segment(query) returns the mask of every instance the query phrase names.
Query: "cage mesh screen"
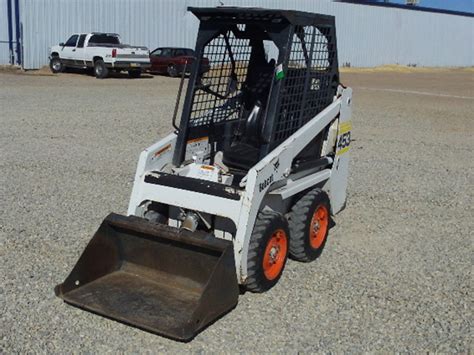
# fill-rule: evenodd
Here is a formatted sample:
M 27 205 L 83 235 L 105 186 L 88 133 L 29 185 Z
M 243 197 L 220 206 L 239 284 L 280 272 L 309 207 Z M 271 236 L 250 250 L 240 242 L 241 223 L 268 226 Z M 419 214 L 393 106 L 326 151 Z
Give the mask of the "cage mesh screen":
M 230 30 L 210 41 L 204 48 L 203 53 L 203 61 L 209 60 L 210 69 L 202 75 L 201 81 L 200 85 L 206 86 L 211 90 L 221 96 L 227 96 L 226 98 L 222 98 L 198 88 L 194 93 L 190 117 L 190 127 L 209 125 L 211 122 L 216 123 L 238 119 L 241 108 L 241 103 L 236 96 L 240 92 L 242 85 L 246 78 L 248 64 L 251 52 L 251 48 L 249 44 L 250 40 L 236 38 L 233 32 Z M 235 63 L 235 73 L 237 76 L 237 82 L 232 94 L 228 95 L 229 89 L 229 81 L 232 71 L 232 63 L 231 58 L 233 58 Z
M 277 112 L 273 137 L 273 144 L 277 145 L 287 138 L 332 102 L 335 91 L 332 87 L 332 64 L 336 54 L 330 27 L 322 27 L 307 26 L 303 27 L 296 27 L 292 41 L 287 70 L 281 86 L 280 106 Z

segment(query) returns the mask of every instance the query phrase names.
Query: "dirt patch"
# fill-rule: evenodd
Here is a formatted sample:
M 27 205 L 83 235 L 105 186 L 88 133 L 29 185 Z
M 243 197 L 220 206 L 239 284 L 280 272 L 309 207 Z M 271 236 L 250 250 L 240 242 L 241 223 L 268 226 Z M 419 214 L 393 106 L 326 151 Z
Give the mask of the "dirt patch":
M 39 69 L 27 70 L 25 70 L 18 66 L 14 65 L 0 65 L 0 72 L 7 73 L 9 73 L 21 75 L 25 75 L 46 76 L 56 76 L 56 74 L 53 74 L 50 69 L 49 66 L 44 66 Z
M 49 76 L 56 76 L 57 74 L 52 73 L 50 68 L 48 67 L 50 66 L 44 66 L 39 69 L 35 70 L 28 70 L 23 72 L 28 75 Z
M 20 72 L 22 71 L 20 67 L 12 65 L 0 65 L 0 72 L 8 72 L 15 73 Z

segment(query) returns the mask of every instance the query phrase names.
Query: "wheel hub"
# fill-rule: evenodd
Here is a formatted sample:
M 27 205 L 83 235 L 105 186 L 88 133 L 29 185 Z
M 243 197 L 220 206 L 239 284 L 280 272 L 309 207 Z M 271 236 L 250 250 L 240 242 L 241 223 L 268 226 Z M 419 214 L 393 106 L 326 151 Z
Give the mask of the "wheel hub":
M 314 213 L 310 224 L 309 235 L 309 241 L 312 248 L 316 249 L 320 248 L 324 241 L 326 237 L 329 221 L 329 211 L 325 205 L 321 205 L 316 208 Z
M 273 246 L 270 251 L 269 255 L 272 263 L 273 265 L 276 262 L 280 248 L 277 246 Z
M 317 233 L 320 227 L 320 223 L 319 219 L 317 220 L 313 223 L 313 232 L 316 233 Z
M 268 280 L 272 280 L 278 277 L 283 269 L 285 263 L 288 245 L 287 235 L 284 230 L 278 229 L 273 233 L 268 242 L 263 255 L 263 269 L 265 276 Z

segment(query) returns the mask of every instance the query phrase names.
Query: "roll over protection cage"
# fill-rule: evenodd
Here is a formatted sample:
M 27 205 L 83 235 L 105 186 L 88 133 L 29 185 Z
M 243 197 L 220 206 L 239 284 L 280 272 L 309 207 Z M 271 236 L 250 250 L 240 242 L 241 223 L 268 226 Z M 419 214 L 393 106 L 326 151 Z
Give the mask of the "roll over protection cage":
M 174 166 L 180 166 L 185 159 L 187 140 L 208 136 L 212 151 L 215 144 L 219 150 L 229 141 L 218 137 L 229 135 L 240 125 L 245 107 L 245 94 L 235 94 L 251 84 L 255 86 L 263 108 L 263 117 L 255 128 L 261 159 L 333 101 L 339 81 L 335 20 L 333 16 L 308 13 L 298 11 L 270 10 L 255 8 L 200 8 L 188 7 L 189 11 L 199 18 L 200 24 L 195 48 L 196 58 L 192 65 L 188 86 L 184 102 L 173 161 Z M 263 41 L 271 41 L 279 51 L 275 63 L 262 61 Z M 269 84 L 258 87 L 259 83 L 271 65 Z M 210 70 L 204 73 L 201 69 L 207 59 Z

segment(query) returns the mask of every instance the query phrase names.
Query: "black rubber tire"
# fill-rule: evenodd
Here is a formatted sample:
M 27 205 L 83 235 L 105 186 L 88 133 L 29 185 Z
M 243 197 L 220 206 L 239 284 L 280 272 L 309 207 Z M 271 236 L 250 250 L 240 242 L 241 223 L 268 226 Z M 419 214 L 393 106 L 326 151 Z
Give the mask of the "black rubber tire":
M 133 70 L 129 70 L 128 73 L 129 77 L 132 78 L 140 78 L 142 73 L 141 70 L 142 69 L 135 69 Z
M 289 253 L 291 258 L 303 262 L 309 262 L 314 260 L 320 256 L 326 243 L 330 224 L 330 207 L 328 195 L 319 188 L 315 188 L 304 195 L 294 204 L 289 215 L 290 241 Z M 320 205 L 324 205 L 327 209 L 328 217 L 328 222 L 325 235 L 321 245 L 317 248 L 313 248 L 310 243 L 310 231 L 312 218 L 316 210 Z
M 177 77 L 179 73 L 178 72 L 175 66 L 171 64 L 167 67 L 167 72 L 170 77 Z
M 49 65 L 52 72 L 54 73 L 58 73 L 63 72 L 65 68 L 63 64 L 61 62 L 59 57 L 57 56 L 51 58 L 50 63 Z
M 99 59 L 94 62 L 94 74 L 97 79 L 102 79 L 107 77 L 108 75 L 108 69 L 103 61 L 104 60 Z
M 272 211 L 262 211 L 258 214 L 250 240 L 247 261 L 247 280 L 245 285 L 246 289 L 252 292 L 259 293 L 264 292 L 272 288 L 279 280 L 285 267 L 288 255 L 290 235 L 289 231 L 288 222 L 284 216 L 280 213 Z M 286 235 L 286 252 L 284 256 L 283 265 L 277 277 L 270 280 L 265 276 L 263 265 L 265 250 L 272 236 L 277 229 L 282 229 Z

